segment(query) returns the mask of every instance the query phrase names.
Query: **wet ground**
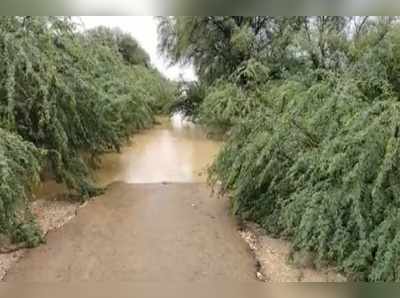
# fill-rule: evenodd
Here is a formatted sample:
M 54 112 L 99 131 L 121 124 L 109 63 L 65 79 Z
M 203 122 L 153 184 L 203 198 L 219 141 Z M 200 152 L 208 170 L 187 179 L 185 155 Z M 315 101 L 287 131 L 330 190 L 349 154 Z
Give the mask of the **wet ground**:
M 6 281 L 150 281 L 255 280 L 255 262 L 247 245 L 241 238 L 237 231 L 237 226 L 229 212 L 227 201 L 212 197 L 209 187 L 205 183 L 206 179 L 205 170 L 216 154 L 221 144 L 208 139 L 200 129 L 176 116 L 170 120 L 164 120 L 161 125 L 135 136 L 131 145 L 123 149 L 121 154 L 109 154 L 104 157 L 101 169 L 95 173 L 96 180 L 103 186 L 108 185 L 106 193 L 79 210 L 78 215 L 61 229 L 48 234 L 46 244 L 28 251 L 25 257 L 14 266 L 5 277 Z

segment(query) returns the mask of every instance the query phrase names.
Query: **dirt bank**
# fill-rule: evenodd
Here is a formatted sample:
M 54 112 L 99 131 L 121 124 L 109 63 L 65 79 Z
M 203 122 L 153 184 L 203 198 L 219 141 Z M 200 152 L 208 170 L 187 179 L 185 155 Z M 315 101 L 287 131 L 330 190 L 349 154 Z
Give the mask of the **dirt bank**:
M 257 261 L 257 277 L 261 280 L 271 282 L 341 282 L 346 281 L 345 277 L 338 273 L 332 268 L 326 268 L 322 270 L 316 270 L 313 265 L 313 256 L 305 254 L 299 254 L 291 255 L 290 242 L 268 236 L 262 228 L 253 223 L 242 223 L 240 234 L 252 250 Z
M 32 202 L 31 207 L 33 214 L 35 214 L 44 236 L 50 231 L 57 229 L 61 227 L 75 216 L 79 207 L 83 205 L 69 201 L 63 200 L 40 199 Z M 4 280 L 3 279 L 9 269 L 26 253 L 27 249 L 19 249 L 19 250 L 6 253 L 0 254 L 0 280 Z

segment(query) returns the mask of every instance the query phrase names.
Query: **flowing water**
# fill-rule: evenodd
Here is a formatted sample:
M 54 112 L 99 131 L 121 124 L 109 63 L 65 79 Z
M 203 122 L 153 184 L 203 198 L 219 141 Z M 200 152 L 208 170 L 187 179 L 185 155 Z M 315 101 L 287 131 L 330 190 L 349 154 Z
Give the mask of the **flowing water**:
M 196 126 L 192 122 L 186 121 L 180 114 L 176 114 L 170 118 L 163 118 L 159 119 L 160 124 L 151 129 L 138 134 L 133 137 L 130 145 L 123 148 L 120 154 L 115 153 L 103 155 L 101 169 L 95 172 L 94 176 L 96 180 L 100 185 L 104 186 L 114 181 L 121 181 L 129 183 L 148 183 L 171 182 L 205 182 L 207 177 L 206 172 L 207 168 L 213 160 L 222 143 L 208 139 L 203 130 Z
M 76 217 L 58 231 L 53 231 L 48 234 L 46 244 L 28 251 L 25 257 L 7 273 L 6 281 L 150 281 L 255 280 L 255 262 L 249 249 L 238 233 L 236 224 L 230 212 L 227 200 L 214 197 L 206 183 L 206 170 L 220 148 L 221 143 L 209 140 L 200 128 L 176 115 L 170 119 L 161 119 L 161 124 L 134 136 L 130 145 L 125 147 L 120 154 L 107 154 L 103 156 L 100 170 L 93 173 L 98 185 L 107 186 L 105 194 L 96 198 L 79 211 Z

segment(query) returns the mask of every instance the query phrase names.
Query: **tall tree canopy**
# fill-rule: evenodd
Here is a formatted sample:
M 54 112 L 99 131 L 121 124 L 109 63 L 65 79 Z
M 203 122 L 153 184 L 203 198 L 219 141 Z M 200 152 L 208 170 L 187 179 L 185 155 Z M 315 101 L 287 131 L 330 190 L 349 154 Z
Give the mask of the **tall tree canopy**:
M 142 65 L 150 68 L 150 60 L 149 56 L 145 51 L 132 36 L 128 33 L 124 33 L 121 29 L 117 28 L 112 29 L 104 26 L 100 26 L 85 32 L 88 37 L 108 47 L 113 48 L 121 54 L 125 62 L 132 65 Z
M 227 76 L 235 71 L 239 65 L 255 56 L 262 57 L 276 62 L 279 57 L 287 54 L 286 50 L 289 43 L 291 33 L 299 30 L 302 19 L 298 17 L 288 18 L 262 17 L 224 17 L 171 17 L 161 18 L 159 27 L 160 39 L 160 49 L 171 59 L 172 63 L 193 63 L 199 76 L 200 80 L 204 80 L 210 83 L 222 76 Z

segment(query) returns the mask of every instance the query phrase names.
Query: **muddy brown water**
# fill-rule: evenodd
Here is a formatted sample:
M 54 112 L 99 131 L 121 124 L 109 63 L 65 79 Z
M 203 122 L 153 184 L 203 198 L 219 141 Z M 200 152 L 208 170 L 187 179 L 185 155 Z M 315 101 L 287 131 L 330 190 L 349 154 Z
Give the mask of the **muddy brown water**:
M 186 182 L 191 183 L 206 182 L 206 170 L 216 155 L 222 143 L 208 139 L 204 131 L 192 123 L 183 119 L 179 114 L 169 118 L 161 118 L 157 120 L 161 123 L 150 130 L 146 130 L 139 134 L 135 135 L 131 142 L 130 146 L 123 148 L 121 154 L 114 153 L 103 156 L 102 161 L 101 168 L 93 174 L 100 185 L 105 185 L 115 181 L 123 181 L 129 183 Z
M 25 257 L 12 268 L 6 276 L 5 281 L 170 281 L 229 280 L 246 281 L 255 280 L 255 262 L 248 247 L 237 232 L 237 226 L 229 211 L 228 201 L 213 197 L 206 183 L 206 170 L 220 148 L 221 143 L 209 140 L 201 129 L 175 115 L 172 119 L 163 119 L 162 124 L 135 136 L 130 145 L 123 149 L 121 154 L 108 154 L 103 157 L 102 167 L 94 175 L 99 184 L 107 187 L 106 193 L 92 201 L 78 212 L 78 215 L 61 229 L 48 234 L 46 244 L 28 251 Z

